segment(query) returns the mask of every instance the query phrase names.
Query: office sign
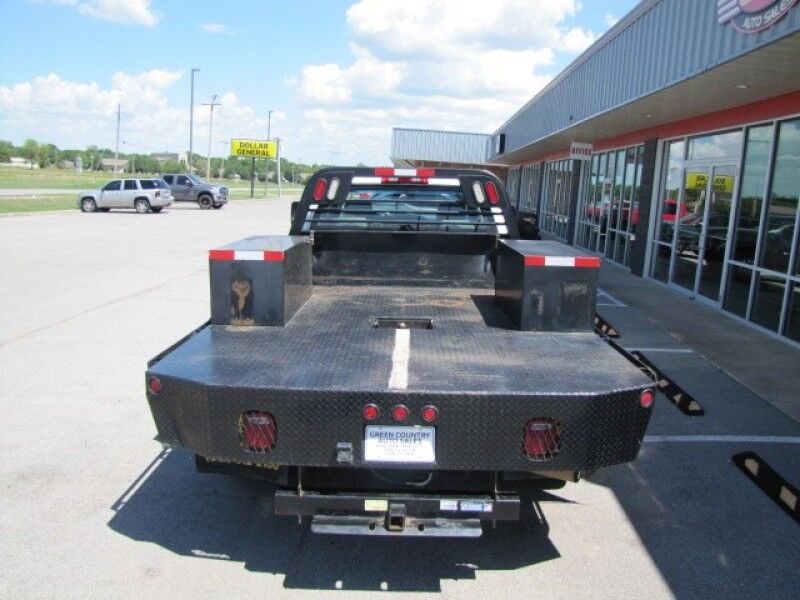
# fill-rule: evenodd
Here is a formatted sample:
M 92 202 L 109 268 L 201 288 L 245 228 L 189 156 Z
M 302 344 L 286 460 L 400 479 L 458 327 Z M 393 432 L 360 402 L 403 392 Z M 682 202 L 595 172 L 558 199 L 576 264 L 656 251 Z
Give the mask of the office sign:
M 785 16 L 798 0 L 718 0 L 718 21 L 721 25 L 730 22 L 733 27 L 742 33 L 755 33 L 763 30 L 771 26 Z
M 582 161 L 586 161 L 591 160 L 593 149 L 593 144 L 572 142 L 570 148 L 570 159 Z
M 231 156 L 246 157 L 275 158 L 277 153 L 277 145 L 275 141 L 240 139 L 231 139 Z

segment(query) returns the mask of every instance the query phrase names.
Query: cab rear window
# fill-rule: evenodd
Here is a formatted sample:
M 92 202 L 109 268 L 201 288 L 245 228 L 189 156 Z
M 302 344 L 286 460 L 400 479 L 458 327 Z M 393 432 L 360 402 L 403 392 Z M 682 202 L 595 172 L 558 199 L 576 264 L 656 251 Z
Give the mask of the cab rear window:
M 140 180 L 140 184 L 143 190 L 144 189 L 156 189 L 157 187 L 156 183 L 152 180 Z
M 342 204 L 322 203 L 308 213 L 304 227 L 304 231 L 327 230 L 376 230 L 410 232 L 431 232 L 496 233 L 499 219 L 487 209 L 471 208 L 466 201 L 461 188 L 426 186 L 352 186 Z

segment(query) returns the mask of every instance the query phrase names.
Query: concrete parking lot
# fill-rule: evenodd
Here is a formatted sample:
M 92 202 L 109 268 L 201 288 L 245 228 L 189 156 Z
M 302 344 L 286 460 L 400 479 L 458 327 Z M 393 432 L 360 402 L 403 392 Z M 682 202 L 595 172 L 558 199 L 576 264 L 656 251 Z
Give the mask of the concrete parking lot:
M 618 328 L 627 347 L 650 348 L 664 370 L 696 397 L 706 411 L 703 417 L 688 417 L 660 395 L 644 448 L 635 463 L 599 471 L 588 480 L 546 493 L 536 503 L 542 522 L 487 530 L 479 541 L 409 540 L 316 536 L 292 519 L 273 517 L 269 488 L 260 483 L 195 473 L 191 456 L 179 451 L 162 452 L 145 400 L 143 374 L 147 360 L 208 318 L 207 249 L 257 233 L 286 233 L 290 203 L 276 200 L 233 203 L 219 212 L 181 206 L 156 216 L 119 211 L 103 214 L 60 213 L 0 218 L 0 486 L 0 596 L 7 598 L 167 598 L 363 596 L 364 592 L 418 596 L 497 598 L 743 597 L 796 598 L 800 587 L 800 525 L 730 462 L 735 453 L 753 449 L 796 486 L 800 484 L 800 424 L 770 405 L 694 351 L 613 297 L 603 296 L 601 314 Z

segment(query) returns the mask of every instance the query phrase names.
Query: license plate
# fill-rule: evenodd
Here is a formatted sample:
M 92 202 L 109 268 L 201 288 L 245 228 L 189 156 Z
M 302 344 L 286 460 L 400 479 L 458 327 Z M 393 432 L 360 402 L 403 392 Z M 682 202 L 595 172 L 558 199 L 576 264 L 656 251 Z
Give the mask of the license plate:
M 430 463 L 435 462 L 435 429 L 431 427 L 367 426 L 365 430 L 365 461 L 396 463 Z

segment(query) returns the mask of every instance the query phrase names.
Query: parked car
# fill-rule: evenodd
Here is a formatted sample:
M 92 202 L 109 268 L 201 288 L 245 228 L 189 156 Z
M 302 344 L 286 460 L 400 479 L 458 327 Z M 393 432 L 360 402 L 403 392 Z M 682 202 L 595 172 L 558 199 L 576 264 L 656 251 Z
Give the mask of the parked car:
M 210 183 L 195 175 L 179 174 L 165 174 L 161 177 L 169 186 L 175 201 L 197 202 L 200 208 L 206 209 L 210 208 L 219 209 L 228 202 L 228 188 L 224 186 L 221 187 Z
M 120 179 L 111 181 L 99 190 L 86 190 L 79 192 L 77 202 L 78 206 L 83 212 L 108 211 L 112 208 L 133 208 L 139 213 L 153 212 L 157 213 L 172 203 L 173 198 L 169 188 L 166 183 L 158 179 L 148 178 L 144 179 Z

